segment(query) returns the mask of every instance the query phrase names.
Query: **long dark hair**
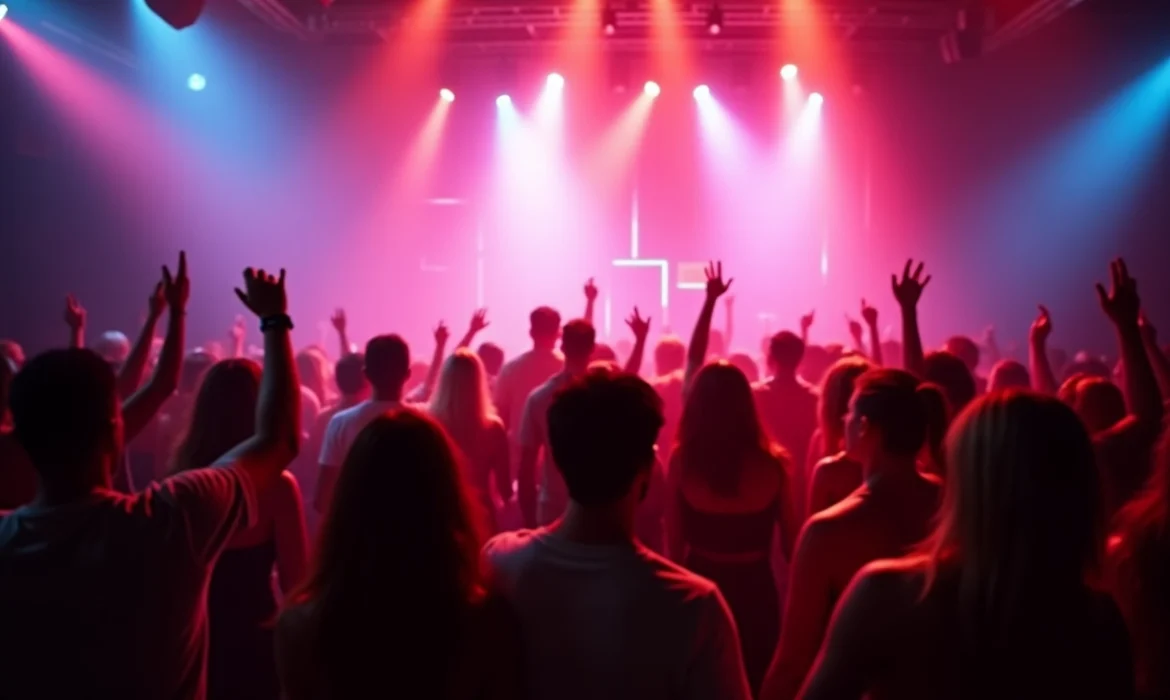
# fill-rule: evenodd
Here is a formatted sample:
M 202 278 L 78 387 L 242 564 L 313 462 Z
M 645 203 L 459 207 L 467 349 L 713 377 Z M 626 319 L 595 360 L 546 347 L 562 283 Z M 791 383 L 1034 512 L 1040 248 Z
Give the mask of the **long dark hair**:
M 717 361 L 704 366 L 695 377 L 682 412 L 675 448 L 684 474 L 692 474 L 703 480 L 715 493 L 732 497 L 738 493 L 744 467 L 753 455 L 777 455 L 779 451 L 769 438 L 758 414 L 749 382 L 741 370 L 725 361 Z
M 818 421 L 820 430 L 824 456 L 831 456 L 839 452 L 843 444 L 845 432 L 845 417 L 849 409 L 849 405 L 857 378 L 875 366 L 871 362 L 863 357 L 845 357 L 835 362 L 825 375 L 820 388 L 820 396 L 818 404 Z
M 256 362 L 246 359 L 227 359 L 216 363 L 206 374 L 200 386 L 186 431 L 180 439 L 172 458 L 171 471 L 176 472 L 208 466 L 220 457 L 255 433 L 255 414 L 262 370 Z
M 485 595 L 478 563 L 482 541 L 481 519 L 468 493 L 462 465 L 449 437 L 434 419 L 411 409 L 398 409 L 377 417 L 359 434 L 341 468 L 335 491 L 322 527 L 311 572 L 305 584 L 290 597 L 290 605 L 312 604 L 310 652 L 321 663 L 323 676 L 333 697 L 361 697 L 391 677 L 404 687 L 425 687 L 446 676 L 470 608 Z

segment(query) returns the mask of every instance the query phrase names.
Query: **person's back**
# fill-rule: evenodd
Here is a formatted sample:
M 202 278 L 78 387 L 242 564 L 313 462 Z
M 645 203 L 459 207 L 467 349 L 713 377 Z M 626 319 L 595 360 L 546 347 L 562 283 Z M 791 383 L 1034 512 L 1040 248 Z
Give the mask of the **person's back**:
M 560 332 L 560 315 L 553 309 L 541 306 L 530 314 L 530 335 L 533 341 L 533 348 L 509 361 L 503 365 L 496 380 L 494 400 L 498 412 L 512 436 L 516 436 L 522 423 L 525 402 L 532 392 L 562 369 L 564 362 L 563 358 L 555 348 Z
M 780 332 L 771 339 L 769 351 L 769 366 L 773 374 L 772 378 L 755 386 L 755 397 L 760 416 L 771 438 L 780 444 L 792 457 L 794 465 L 793 480 L 798 515 L 803 518 L 805 513 L 804 499 L 809 477 L 805 470 L 810 442 L 817 425 L 817 409 L 818 399 L 816 390 L 801 379 L 796 373 L 806 350 L 803 341 L 791 332 Z
M 863 484 L 864 478 L 862 465 L 848 456 L 844 451 L 835 455 L 820 460 L 813 469 L 810 482 L 808 498 L 808 510 L 811 516 L 839 503 L 847 498 Z

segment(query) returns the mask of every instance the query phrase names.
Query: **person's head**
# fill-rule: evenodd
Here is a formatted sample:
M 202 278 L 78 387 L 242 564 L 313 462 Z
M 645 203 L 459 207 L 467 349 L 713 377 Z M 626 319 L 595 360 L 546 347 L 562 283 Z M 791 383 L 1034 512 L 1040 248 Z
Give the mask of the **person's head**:
M 820 387 L 818 407 L 818 421 L 826 455 L 832 455 L 844 448 L 844 434 L 845 418 L 849 411 L 849 405 L 857 378 L 874 366 L 864 358 L 849 357 L 836 361 L 826 374 Z
M 487 383 L 487 377 L 480 358 L 469 349 L 460 348 L 445 360 L 441 369 L 437 387 L 429 406 L 429 411 L 447 430 L 462 447 L 468 447 L 468 441 L 482 439 L 480 430 L 495 414 Z
M 289 604 L 311 604 L 315 631 L 311 638 L 313 656 L 320 662 L 328 686 L 337 697 L 362 697 L 381 674 L 390 643 L 382 643 L 387 618 L 395 620 L 394 635 L 385 639 L 410 639 L 410 650 L 393 647 L 395 654 L 409 654 L 410 670 L 431 683 L 453 653 L 468 606 L 483 597 L 479 565 L 483 522 L 464 479 L 460 457 L 442 427 L 434 419 L 412 409 L 395 409 L 373 419 L 358 435 L 343 464 L 321 528 L 314 560 L 304 585 L 290 596 Z
M 618 357 L 616 351 L 610 346 L 604 343 L 596 343 L 591 357 L 591 361 L 604 362 L 618 362 Z
M 923 463 L 927 471 L 945 479 L 945 472 L 943 468 L 945 454 L 943 447 L 952 416 L 948 402 L 942 389 L 935 384 L 925 383 L 919 385 L 918 395 L 923 407 L 926 420 L 926 440 L 922 449 Z
M 919 380 L 904 370 L 870 369 L 857 378 L 846 421 L 846 445 L 851 457 L 866 465 L 879 461 L 892 459 L 913 461 L 918 454 L 926 438 L 927 428 L 925 410 L 918 394 Z
M 830 354 L 824 347 L 816 345 L 809 345 L 805 347 L 803 359 L 800 364 L 799 374 L 808 383 L 814 385 L 820 385 L 826 372 L 833 362 Z
M 259 394 L 261 367 L 254 362 L 243 358 L 223 360 L 217 363 L 207 372 L 195 400 L 189 424 L 175 451 L 171 467 L 173 472 L 209 466 L 225 453 L 255 434 L 255 412 Z
M 1023 364 L 1013 360 L 1001 360 L 993 366 L 988 379 L 988 391 L 996 391 L 1010 389 L 1028 389 L 1031 385 L 1031 379 L 1029 371 Z
M 561 315 L 555 310 L 545 305 L 532 311 L 530 315 L 530 335 L 535 347 L 550 350 L 554 347 L 561 330 Z
M 365 350 L 365 373 L 374 391 L 384 398 L 400 396 L 403 387 L 411 373 L 410 353 L 408 345 L 400 336 L 392 334 L 376 336 L 368 341 Z
M 485 342 L 480 345 L 477 352 L 489 377 L 494 377 L 498 376 L 505 362 L 505 353 L 501 347 L 493 343 Z
M 950 404 L 953 413 L 957 415 L 974 399 L 977 393 L 977 388 L 974 376 L 964 361 L 957 356 L 945 351 L 929 352 L 925 357 L 923 367 L 923 380 L 937 385 L 942 389 Z
M 770 370 L 775 374 L 794 376 L 801 364 L 806 352 L 805 342 L 798 336 L 790 331 L 782 331 L 773 335 L 769 343 L 767 355 Z
M 91 350 L 67 349 L 46 352 L 27 362 L 11 383 L 9 402 L 15 436 L 33 464 L 44 488 L 81 493 L 95 487 L 108 485 L 112 466 L 123 447 L 122 419 L 113 368 L 100 356 Z
M 298 374 L 301 384 L 312 391 L 321 406 L 326 406 L 330 403 L 327 388 L 329 371 L 328 362 L 321 353 L 310 349 L 304 349 L 295 356 Z
M 364 372 L 365 362 L 364 354 L 352 353 L 344 356 L 337 363 L 334 370 L 336 384 L 341 395 L 350 400 L 363 400 L 369 395 L 370 386 Z
M 1091 434 L 1107 430 L 1123 419 L 1127 413 L 1124 396 L 1121 390 L 1109 380 L 1094 376 L 1084 376 L 1073 384 L 1071 405 L 1085 424 Z
M 964 336 L 953 336 L 946 341 L 943 350 L 957 357 L 962 361 L 969 371 L 973 373 L 977 371 L 980 361 L 981 352 L 979 347 L 971 338 Z
M 973 403 L 956 419 L 946 441 L 947 488 L 937 527 L 926 548 L 935 568 L 958 568 L 962 589 L 978 596 L 981 609 L 1005 615 L 1021 611 L 1002 608 L 1028 599 L 1027 594 L 1052 595 L 1083 584 L 1085 575 L 1101 562 L 1104 535 L 1100 480 L 1090 436 L 1073 411 L 1058 400 L 1018 390 L 989 395 Z
M 682 340 L 672 334 L 661 337 L 655 347 L 654 355 L 655 359 L 655 371 L 658 376 L 666 375 L 684 368 L 686 359 L 686 347 Z
M 588 321 L 577 319 L 566 324 L 561 334 L 561 349 L 565 359 L 566 365 L 576 366 L 584 369 L 592 358 L 595 347 L 595 329 Z
M 9 360 L 17 372 L 22 367 L 25 361 L 25 355 L 22 346 L 16 341 L 9 339 L 0 339 L 0 357 Z
M 750 355 L 745 353 L 733 353 L 728 357 L 728 362 L 740 370 L 751 384 L 760 380 L 758 364 Z
M 584 509 L 599 512 L 612 512 L 617 505 L 617 513 L 630 517 L 635 506 L 645 495 L 656 456 L 655 446 L 663 421 L 662 400 L 649 385 L 637 376 L 604 370 L 592 370 L 559 393 L 554 399 L 548 411 L 548 438 L 554 462 L 563 477 L 571 500 Z
M 768 454 L 772 448 L 756 409 L 751 387 L 742 371 L 724 360 L 706 364 L 696 375 L 684 404 L 676 439 L 675 452 L 679 457 L 683 470 L 699 477 L 716 492 L 734 495 L 739 487 L 740 477 L 748 458 L 754 454 Z
M 178 390 L 180 394 L 192 395 L 197 392 L 206 374 L 216 362 L 215 357 L 204 351 L 197 350 L 187 354 L 184 358 L 181 366 Z

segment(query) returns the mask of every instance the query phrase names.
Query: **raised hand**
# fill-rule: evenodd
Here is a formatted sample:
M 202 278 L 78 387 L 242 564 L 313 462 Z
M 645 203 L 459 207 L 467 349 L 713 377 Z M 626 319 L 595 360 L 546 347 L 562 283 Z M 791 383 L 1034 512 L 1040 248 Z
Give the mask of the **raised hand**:
M 64 319 L 71 330 L 76 331 L 84 328 L 86 323 L 87 315 L 86 309 L 82 306 L 72 294 L 68 294 L 66 298 L 66 307 L 64 313 Z
M 229 336 L 234 343 L 238 346 L 242 344 L 246 334 L 245 321 L 244 317 L 241 315 L 236 315 L 233 324 L 229 329 Z
M 283 315 L 287 314 L 288 303 L 285 287 L 285 270 L 281 268 L 279 278 L 267 273 L 262 269 L 255 271 L 251 268 L 246 268 L 243 274 L 245 283 L 245 292 L 238 288 L 234 290 L 237 296 L 248 309 L 259 318 Z
M 878 321 L 878 312 L 876 308 L 867 304 L 866 300 L 863 298 L 861 301 L 861 315 L 866 324 L 872 327 L 877 325 Z
M 164 265 L 162 269 L 164 290 L 166 301 L 172 312 L 181 312 L 185 310 L 189 298 L 190 288 L 185 251 L 181 251 L 179 261 L 177 273 L 173 276 L 168 267 Z
M 433 333 L 435 342 L 437 346 L 442 346 L 446 344 L 450 336 L 448 328 L 443 321 L 440 321 L 435 329 Z
M 711 301 L 715 301 L 729 290 L 734 279 L 723 280 L 722 262 L 710 262 L 705 269 L 707 298 Z
M 167 305 L 167 299 L 165 293 L 165 282 L 160 280 L 155 286 L 152 294 L 148 299 L 148 317 L 156 320 L 161 316 Z
M 907 261 L 900 282 L 896 274 L 891 276 L 892 287 L 895 298 L 902 308 L 915 308 L 924 290 L 933 277 L 928 275 L 923 279 L 924 262 L 919 262 L 911 275 L 911 269 L 914 263 L 912 259 Z
M 345 333 L 347 329 L 347 318 L 345 310 L 341 308 L 337 308 L 330 318 L 330 321 L 334 329 L 339 333 Z
M 583 290 L 587 301 L 591 302 L 595 301 L 598 295 L 599 291 L 594 282 L 594 278 L 589 278 Z
M 856 340 L 860 344 L 863 337 L 864 331 L 862 324 L 846 315 L 846 319 L 848 326 L 850 337 Z
M 469 333 L 474 334 L 478 333 L 487 328 L 491 324 L 486 319 L 487 309 L 479 309 L 473 313 L 469 327 Z
M 1131 326 L 1137 324 L 1141 310 L 1140 298 L 1138 294 L 1136 280 L 1130 276 L 1126 264 L 1123 259 L 1119 258 L 1110 264 L 1111 282 L 1111 290 L 1107 293 L 1103 285 L 1097 283 L 1096 288 L 1102 308 L 1116 326 Z
M 800 318 L 800 327 L 803 334 L 807 335 L 809 330 L 815 322 L 815 309 Z
M 1053 328 L 1049 310 L 1043 305 L 1038 306 L 1039 313 L 1037 317 L 1033 322 L 1030 329 L 1030 340 L 1035 343 L 1041 343 L 1046 342 L 1051 333 Z
M 637 307 L 635 307 L 631 316 L 626 319 L 626 323 L 634 334 L 636 341 L 643 342 L 648 335 L 651 324 L 651 317 L 642 318 Z

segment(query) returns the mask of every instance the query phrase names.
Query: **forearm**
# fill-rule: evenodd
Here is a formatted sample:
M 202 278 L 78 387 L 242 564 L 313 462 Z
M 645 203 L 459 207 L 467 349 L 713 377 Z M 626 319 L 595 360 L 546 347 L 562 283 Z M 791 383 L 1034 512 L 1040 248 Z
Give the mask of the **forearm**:
M 1170 397 L 1170 361 L 1158 346 L 1156 341 L 1148 340 L 1144 340 L 1144 346 L 1146 354 L 1151 364 L 1158 387 L 1163 398 Z
M 903 347 L 905 369 L 918 377 L 922 377 L 924 370 L 924 352 L 919 327 L 917 308 L 907 309 L 903 308 L 902 313 Z
M 874 364 L 878 366 L 883 366 L 884 364 L 882 345 L 880 338 L 880 332 L 877 324 L 869 324 L 870 350 L 869 357 Z
M 1041 340 L 1032 340 L 1029 345 L 1029 363 L 1031 367 L 1032 384 L 1035 391 L 1048 395 L 1056 395 L 1059 389 L 1049 358 L 1046 343 Z
M 338 336 L 340 353 L 338 357 L 339 359 L 347 356 L 352 353 L 351 347 L 346 330 L 338 330 Z
M 706 361 L 710 327 L 715 303 L 715 299 L 707 298 L 702 308 L 693 331 L 688 348 L 688 360 L 685 385 L 689 387 L 690 381 Z
M 1148 356 L 1138 326 L 1134 324 L 1130 326 L 1119 326 L 1117 330 L 1124 367 L 1127 405 L 1129 412 L 1144 423 L 1152 425 L 1161 423 L 1163 411 L 1162 397 Z
M 278 445 L 287 445 L 294 456 L 298 450 L 300 438 L 300 390 L 289 329 L 281 327 L 264 331 L 264 345 L 265 357 L 256 416 L 257 435 L 265 444 Z
M 167 331 L 157 366 L 153 375 L 146 385 L 133 394 L 123 404 L 124 437 L 127 442 L 133 439 L 152 419 L 166 401 L 177 389 L 185 340 L 185 311 L 177 311 L 171 310 L 169 318 Z
M 158 320 L 158 316 L 149 314 L 131 351 L 118 376 L 118 388 L 120 397 L 125 398 L 131 395 L 141 386 L 152 347 Z
M 586 304 L 583 319 L 593 326 L 593 324 L 595 305 L 595 299 L 588 298 Z
M 466 348 L 470 348 L 474 341 L 474 339 L 477 334 L 475 330 L 469 329 L 463 337 L 459 341 L 456 347 L 456 350 Z
M 79 327 L 71 327 L 70 332 L 70 340 L 69 347 L 75 349 L 80 349 L 85 347 L 84 336 L 84 327 L 77 326 Z
M 626 374 L 639 375 L 643 361 L 646 341 L 644 337 L 637 339 L 625 366 L 625 370 Z
M 433 353 L 426 377 L 420 390 L 421 392 L 421 401 L 428 401 L 432 395 L 437 384 L 445 352 L 445 342 L 437 342 Z

